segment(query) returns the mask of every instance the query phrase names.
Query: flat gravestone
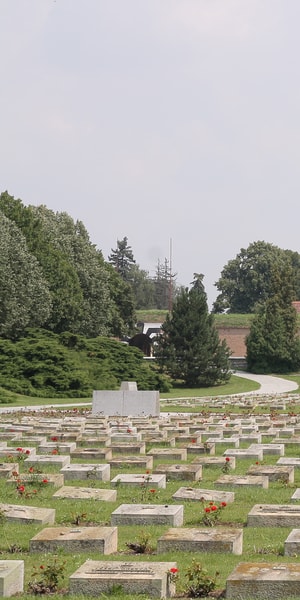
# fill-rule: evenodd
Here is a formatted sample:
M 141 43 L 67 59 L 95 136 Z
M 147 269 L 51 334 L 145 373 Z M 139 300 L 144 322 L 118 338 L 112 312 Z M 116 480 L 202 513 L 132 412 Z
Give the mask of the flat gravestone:
M 257 461 L 262 461 L 263 459 L 263 450 L 261 449 L 256 450 L 244 449 L 228 449 L 224 452 L 223 456 L 234 457 L 237 459 L 251 459 Z
M 114 454 L 118 453 L 122 453 L 145 454 L 146 446 L 145 442 L 136 442 L 132 441 L 131 443 L 117 443 L 113 442 L 113 439 L 111 439 L 111 445 L 109 446 Z
M 99 501 L 107 501 L 109 502 L 116 501 L 117 497 L 117 491 L 115 490 L 100 489 L 96 488 L 81 487 L 67 486 L 62 486 L 54 495 L 53 493 L 53 498 L 83 499 L 91 499 Z
M 23 523 L 28 524 L 34 523 L 39 524 L 53 524 L 55 520 L 55 509 L 34 507 L 31 506 L 17 505 L 1 503 L 0 506 L 0 512 L 3 512 L 4 516 L 7 521 L 11 521 Z
M 49 485 L 53 485 L 55 487 L 61 487 L 64 483 L 64 478 L 62 474 L 52 474 L 32 473 L 34 474 L 26 473 L 19 474 L 17 479 L 23 484 L 34 486 L 39 486 L 44 487 Z M 16 484 L 16 478 L 12 476 L 7 479 L 7 483 L 12 484 Z
M 260 475 L 250 475 L 240 476 L 224 474 L 218 478 L 215 482 L 215 486 L 219 487 L 230 486 L 253 487 L 251 486 L 261 487 L 267 489 L 269 485 L 269 481 L 268 477 Z
M 26 466 L 44 466 L 42 467 L 48 466 L 52 466 L 61 468 L 69 464 L 70 464 L 70 455 L 58 455 L 60 454 L 52 455 L 44 455 L 40 454 L 29 458 L 25 459 L 24 464 Z
M 188 487 L 180 487 L 172 496 L 172 498 L 178 501 L 186 500 L 199 502 L 200 501 L 226 502 L 227 503 L 234 502 L 234 492 L 230 492 L 214 490 L 203 489 Z
M 121 504 L 111 515 L 111 525 L 145 525 L 162 524 L 166 525 L 179 526 L 183 525 L 183 505 L 168 505 L 146 504 Z
M 284 555 L 287 556 L 295 556 L 293 557 L 299 556 L 300 550 L 300 529 L 293 529 L 288 536 L 284 543 Z
M 117 552 L 118 534 L 116 527 L 79 527 L 75 528 L 67 527 L 55 527 L 51 528 L 45 528 L 30 540 L 30 552 L 56 552 L 62 548 L 67 552 L 98 552 L 102 554 L 110 554 Z
M 199 481 L 202 476 L 202 465 L 198 464 L 180 465 L 170 465 L 162 464 L 156 466 L 154 470 L 155 474 L 159 473 L 161 474 L 165 474 L 168 480 L 174 480 Z
M 56 441 L 58 442 L 47 442 L 39 445 L 38 448 L 38 452 L 41 454 L 51 454 L 51 452 L 57 450 L 59 455 L 60 454 L 69 454 L 76 449 L 76 442 L 62 442 Z
M 65 481 L 68 480 L 93 480 L 110 481 L 110 464 L 73 464 L 63 467 L 60 471 L 64 476 Z
M 259 527 L 289 527 L 300 526 L 300 509 L 297 505 L 263 504 L 256 504 L 248 514 L 247 523 L 248 526 Z
M 219 456 L 197 456 L 192 462 L 192 464 L 200 464 L 204 467 L 212 467 L 223 468 L 227 469 L 234 470 L 236 466 L 236 461 L 235 457 L 227 457 L 228 459 L 226 462 L 226 458 Z
M 153 456 L 153 458 L 157 458 L 162 459 L 162 458 L 172 460 L 176 460 L 174 461 L 181 460 L 186 461 L 187 459 L 187 450 L 182 448 L 183 449 L 178 449 L 174 448 L 170 449 L 158 448 L 151 448 L 147 453 L 147 455 Z
M 295 468 L 300 468 L 300 458 L 288 457 L 283 457 L 279 459 L 278 460 L 276 464 L 282 466 L 292 466 Z
M 88 448 L 77 449 L 71 452 L 71 458 L 77 458 L 85 460 L 95 459 L 102 460 L 110 460 L 112 457 L 112 449 L 107 447 L 103 448 L 90 448 L 86 447 Z
M 0 478 L 6 478 L 11 475 L 12 472 L 19 472 L 19 464 L 17 463 L 0 463 Z
M 215 527 L 211 528 L 173 528 L 168 530 L 163 536 L 158 539 L 157 548 L 158 553 L 177 551 L 184 552 L 210 552 L 231 553 L 239 555 L 242 554 L 243 538 L 243 530 L 223 527 Z
M 24 560 L 0 560 L 0 597 L 10 597 L 23 592 L 24 582 Z
M 263 455 L 277 455 L 281 457 L 283 457 L 285 452 L 285 449 L 284 444 L 271 443 L 268 443 L 264 444 L 251 444 L 249 448 L 254 450 L 261 449 L 263 450 Z
M 241 563 L 237 565 L 226 581 L 226 598 L 230 600 L 270 600 L 281 600 L 285 598 L 299 597 L 300 575 L 300 563 L 274 563 L 260 562 L 258 563 Z
M 186 448 L 187 452 L 189 455 L 193 454 L 200 455 L 198 454 L 209 455 L 214 455 L 215 453 L 215 443 L 213 442 L 208 442 L 207 440 L 207 442 L 199 444 L 188 444 Z
M 269 482 L 280 481 L 287 483 L 294 483 L 294 466 L 285 466 L 275 465 L 271 466 L 265 465 L 252 465 L 247 472 L 250 475 L 263 475 L 268 477 Z
M 170 576 L 171 570 L 177 568 L 177 562 L 144 562 L 98 561 L 88 560 L 76 571 L 69 577 L 69 590 L 70 594 L 81 594 L 87 596 L 96 596 L 100 597 L 104 594 L 110 595 L 115 587 L 120 587 L 123 594 L 133 595 L 137 594 L 146 595 L 156 598 L 168 598 L 175 595 L 175 584 Z
M 300 488 L 296 488 L 296 489 L 292 496 L 291 497 L 291 501 L 296 501 L 300 500 Z
M 142 416 L 146 415 L 159 416 L 160 410 L 159 391 L 151 391 L 119 390 L 115 391 L 107 390 L 93 391 L 92 415 L 123 416 Z
M 153 456 L 123 456 L 121 457 L 116 457 L 107 461 L 111 467 L 120 467 L 118 468 L 127 467 L 129 465 L 133 467 L 142 467 L 146 469 L 153 469 Z
M 116 486 L 121 484 L 126 485 L 138 487 L 154 487 L 165 489 L 166 487 L 166 475 L 164 474 L 119 474 L 111 480 L 111 486 Z

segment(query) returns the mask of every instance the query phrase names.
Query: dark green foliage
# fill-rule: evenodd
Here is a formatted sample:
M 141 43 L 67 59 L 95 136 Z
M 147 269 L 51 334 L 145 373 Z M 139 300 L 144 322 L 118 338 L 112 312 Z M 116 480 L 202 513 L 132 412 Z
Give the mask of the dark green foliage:
M 9 340 L 0 339 L 0 386 L 8 390 L 30 396 L 49 397 L 86 397 L 91 396 L 93 389 L 118 389 L 123 380 L 136 380 L 139 389 L 168 391 L 168 386 L 164 377 L 151 365 L 144 360 L 141 351 L 111 339 L 103 338 L 87 339 L 81 336 L 70 333 L 64 333 L 60 336 L 45 330 L 28 330 L 26 336 L 14 342 Z
M 267 300 L 260 306 L 251 326 L 249 335 L 246 340 L 248 369 L 256 373 L 285 373 L 295 371 L 300 367 L 300 341 L 298 332 L 297 315 L 295 310 L 291 303 L 295 294 L 291 285 L 292 277 L 291 266 L 279 269 L 276 265 L 272 270 L 272 278 L 271 282 L 272 292 Z
M 272 269 L 276 264 L 280 269 L 284 265 L 290 265 L 292 268 L 291 279 L 295 298 L 300 298 L 300 255 L 287 250 L 283 250 L 269 243 L 262 241 L 258 241 L 250 244 L 247 249 L 242 248 L 236 258 L 228 262 L 221 272 L 221 276 L 215 285 L 220 292 L 213 306 L 213 311 L 217 313 L 227 310 L 232 313 L 248 313 L 255 312 L 258 304 L 264 302 L 271 295 L 271 279 Z
M 117 240 L 117 249 L 111 249 L 111 254 L 108 258 L 108 260 L 114 267 L 117 272 L 121 276 L 123 280 L 127 281 L 131 281 L 132 277 L 131 276 L 132 269 L 135 263 L 135 261 L 132 250 L 131 246 L 128 245 L 128 238 L 124 236 L 123 240 Z
M 186 386 L 195 387 L 215 385 L 229 381 L 229 351 L 224 340 L 221 343 L 217 331 L 214 325 L 213 316 L 208 313 L 207 300 L 202 281 L 203 276 L 196 276 L 191 289 L 181 290 L 174 302 L 172 313 L 168 315 L 162 327 L 162 334 L 159 338 L 156 353 L 158 363 L 162 371 L 167 373 L 173 380 L 182 380 Z

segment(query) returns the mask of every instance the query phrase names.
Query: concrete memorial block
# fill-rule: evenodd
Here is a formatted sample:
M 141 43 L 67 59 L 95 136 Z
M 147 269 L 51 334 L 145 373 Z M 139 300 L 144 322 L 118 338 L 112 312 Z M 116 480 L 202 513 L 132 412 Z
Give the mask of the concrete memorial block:
M 247 523 L 248 526 L 257 527 L 294 527 L 300 526 L 300 509 L 297 505 L 263 504 L 256 504 L 248 514 Z
M 0 560 L 0 597 L 9 597 L 23 593 L 24 583 L 24 560 Z
M 192 462 L 192 464 L 200 464 L 204 467 L 216 467 L 222 469 L 222 468 L 235 470 L 236 465 L 236 461 L 235 457 L 227 457 L 228 459 L 226 462 L 226 458 L 219 456 L 200 456 L 195 458 Z
M 4 503 L 0 503 L 0 509 L 4 514 L 6 521 L 13 521 L 28 524 L 34 523 L 39 524 L 53 524 L 55 520 L 55 509 L 34 507 L 30 506 L 8 504 Z
M 118 432 L 112 433 L 110 437 L 111 443 L 111 445 L 118 446 L 116 445 L 120 445 L 122 448 L 122 444 L 130 446 L 131 445 L 135 445 L 135 442 L 138 447 L 138 443 L 145 443 L 141 441 L 141 433 L 138 432 L 134 433 L 128 433 L 124 432 Z
M 19 463 L 1 463 L 0 461 L 0 478 L 6 478 L 11 475 L 12 472 L 19 472 Z
M 44 486 L 52 485 L 55 487 L 61 487 L 64 483 L 64 478 L 62 474 L 57 474 L 35 473 L 30 473 L 26 472 L 28 473 L 23 473 L 19 474 L 18 479 L 23 484 L 35 486 L 40 486 L 40 485 Z M 12 476 L 6 481 L 10 484 L 16 484 L 16 478 Z
M 111 480 L 111 485 L 114 486 L 122 485 L 140 487 L 147 487 L 152 488 L 154 487 L 164 489 L 166 488 L 166 474 L 127 474 L 123 473 L 119 474 Z
M 210 444 L 216 446 L 224 445 L 224 443 L 227 447 L 238 448 L 239 448 L 240 440 L 237 436 L 234 435 L 234 436 L 223 438 L 218 439 L 211 436 L 207 438 L 206 444 Z
M 102 460 L 110 460 L 112 457 L 112 449 L 108 447 L 104 448 L 91 448 L 87 448 L 77 449 L 71 452 L 71 458 L 77 458 L 85 460 L 95 459 Z
M 235 457 L 237 459 L 251 459 L 257 461 L 262 461 L 263 459 L 263 450 L 238 449 L 227 449 L 223 454 L 223 456 Z
M 189 444 L 187 445 L 194 444 L 201 444 L 201 434 L 197 434 L 197 436 L 191 435 L 185 435 L 179 434 L 181 435 L 174 435 L 175 443 L 178 444 L 183 445 Z
M 121 504 L 111 515 L 111 526 L 120 525 L 171 525 L 175 527 L 183 525 L 183 505 L 168 505 L 146 504 Z
M 48 455 L 40 454 L 29 458 L 25 459 L 24 464 L 26 466 L 39 466 L 43 467 L 48 466 L 46 467 L 52 466 L 60 468 L 66 465 L 70 464 L 70 455 L 58 455 L 60 454 L 52 455 Z
M 276 464 L 282 466 L 291 466 L 294 468 L 300 468 L 300 458 L 285 457 L 278 459 L 278 460 Z
M 229 492 L 223 491 L 202 489 L 189 487 L 180 487 L 172 496 L 172 498 L 178 501 L 188 500 L 189 501 L 200 501 L 207 502 L 205 501 L 221 502 L 225 502 L 227 503 L 234 502 L 234 498 L 235 496 L 234 492 Z
M 116 391 L 98 390 L 93 392 L 92 415 L 103 414 L 103 415 L 138 416 L 148 415 L 159 416 L 160 412 L 159 391 L 142 391 L 122 390 Z
M 8 446 L 2 449 L 0 449 L 0 461 L 2 456 L 2 458 L 7 458 L 16 459 L 16 461 L 21 454 L 22 456 L 22 461 L 24 456 L 29 457 L 34 457 L 36 453 L 36 448 L 34 447 L 24 447 L 24 448 L 20 446 L 17 448 Z
M 199 481 L 202 476 L 202 465 L 198 464 L 178 465 L 180 464 L 172 465 L 162 464 L 156 466 L 153 472 L 156 474 L 165 474 L 168 480 L 176 480 L 195 481 Z
M 254 486 L 259 487 L 266 489 L 269 487 L 269 480 L 267 476 L 257 475 L 249 475 L 241 476 L 224 474 L 218 478 L 215 482 L 215 486 L 219 487 L 230 486 L 235 487 L 239 486 L 246 487 Z
M 247 434 L 241 435 L 239 435 L 239 442 L 243 444 L 245 443 L 248 444 L 254 444 L 254 445 L 263 443 L 262 442 L 262 436 L 259 432 L 259 434 L 251 434 L 245 435 Z
M 124 456 L 120 457 L 116 457 L 107 461 L 111 467 L 119 467 L 121 468 L 130 466 L 135 467 L 144 468 L 147 470 L 153 468 L 153 456 Z
M 56 441 L 58 442 L 46 442 L 38 446 L 38 452 L 41 454 L 51 454 L 52 450 L 57 450 L 59 454 L 69 454 L 76 449 L 76 442 L 62 442 Z
M 287 483 L 294 483 L 294 466 L 285 466 L 275 465 L 271 466 L 265 465 L 253 465 L 248 469 L 247 474 L 252 475 L 259 475 L 268 476 L 269 482 L 280 481 Z
M 214 455 L 215 453 L 215 444 L 216 443 L 207 441 L 203 443 L 199 444 L 192 443 L 188 445 L 186 449 L 188 455 L 193 454 L 200 455 L 198 454 L 210 455 Z
M 113 442 L 113 440 L 111 437 L 111 442 L 110 446 L 109 446 L 112 451 L 113 454 L 122 453 L 145 454 L 146 449 L 146 445 L 145 442 L 140 442 L 130 441 L 127 443 L 119 443 Z
M 300 500 L 300 488 L 297 488 L 291 497 L 291 501 L 296 501 Z
M 60 527 L 46 528 L 41 531 L 30 540 L 30 552 L 42 552 L 40 553 L 56 552 L 61 549 L 67 552 L 98 552 L 102 554 L 110 554 L 117 552 L 118 534 L 116 527 L 80 527 L 75 528 L 67 527 Z
M 85 463 L 83 464 L 70 464 L 63 467 L 60 471 L 64 476 L 65 481 L 70 480 L 91 480 L 110 481 L 110 464 L 94 464 L 90 463 L 90 464 Z
M 285 598 L 299 597 L 300 573 L 300 563 L 275 563 L 259 562 L 257 563 L 239 563 L 227 579 L 226 584 L 226 591 L 225 598 L 231 600 L 269 600 L 281 600 Z
M 104 594 L 110 595 L 114 587 L 120 586 L 124 594 L 130 595 L 141 594 L 156 598 L 168 598 L 174 596 L 176 591 L 175 584 L 170 576 L 172 569 L 177 569 L 177 562 L 146 562 L 96 561 L 88 560 L 76 571 L 69 577 L 69 588 L 70 594 L 82 594 L 88 596 L 100 596 Z
M 68 486 L 62 486 L 57 492 L 53 494 L 53 498 L 83 499 L 85 500 L 90 499 L 100 501 L 107 501 L 109 502 L 116 501 L 117 497 L 117 491 L 115 490 L 95 488 L 82 487 Z
M 152 456 L 153 458 L 157 458 L 161 459 L 162 458 L 172 460 L 176 460 L 174 461 L 181 460 L 186 461 L 187 459 L 187 450 L 183 448 L 174 448 L 170 449 L 166 448 L 151 448 L 147 453 L 148 456 Z
M 157 548 L 157 552 L 161 553 L 173 551 L 190 552 L 203 552 L 207 553 L 212 552 L 231 553 L 239 555 L 242 554 L 243 540 L 243 530 L 239 529 L 220 527 L 206 528 L 173 528 L 168 530 L 163 536 L 158 539 Z
M 249 447 L 250 450 L 254 450 L 261 449 L 263 450 L 263 456 L 268 455 L 273 455 L 284 456 L 285 450 L 284 444 L 276 443 L 268 443 L 264 444 L 251 444 Z
M 284 543 L 284 554 L 285 556 L 289 556 L 298 557 L 300 552 L 300 529 L 293 529 L 288 536 Z

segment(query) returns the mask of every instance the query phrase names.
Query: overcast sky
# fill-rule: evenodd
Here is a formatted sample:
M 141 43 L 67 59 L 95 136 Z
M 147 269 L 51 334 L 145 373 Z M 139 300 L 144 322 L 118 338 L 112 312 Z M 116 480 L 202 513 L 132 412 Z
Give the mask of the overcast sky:
M 138 264 L 153 276 L 158 259 L 168 258 L 172 239 L 172 265 L 179 284 L 188 285 L 196 272 L 205 274 L 204 281 L 210 304 L 218 293 L 214 285 L 224 265 L 253 241 L 262 240 L 300 252 L 299 213 L 300 114 L 299 37 L 300 0 L 0 0 L 0 173 L 1 191 L 7 191 L 27 204 L 43 204 L 55 211 L 65 211 L 85 224 L 92 240 L 107 258 L 117 240 L 127 236 Z

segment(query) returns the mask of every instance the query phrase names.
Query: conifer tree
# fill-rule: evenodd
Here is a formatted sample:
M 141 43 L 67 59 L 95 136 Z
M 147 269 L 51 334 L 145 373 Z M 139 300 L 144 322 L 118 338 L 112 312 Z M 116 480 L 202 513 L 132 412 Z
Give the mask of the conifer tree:
M 162 372 L 166 372 L 173 380 L 181 381 L 187 386 L 191 387 L 216 385 L 225 382 L 230 378 L 229 367 L 229 356 L 230 352 L 224 340 L 221 342 L 214 324 L 214 317 L 208 312 L 207 299 L 203 283 L 203 275 L 195 274 L 191 289 L 185 288 L 180 291 L 173 304 L 172 312 L 168 314 L 165 322 L 162 327 L 162 333 L 158 340 L 156 353 L 157 361 Z
M 255 373 L 282 373 L 297 370 L 300 366 L 300 340 L 298 331 L 297 314 L 292 302 L 294 298 L 293 281 L 293 273 L 290 264 L 281 267 L 277 265 L 273 267 L 271 280 L 272 292 L 269 297 L 259 308 L 251 325 L 250 332 L 246 339 L 248 369 Z

